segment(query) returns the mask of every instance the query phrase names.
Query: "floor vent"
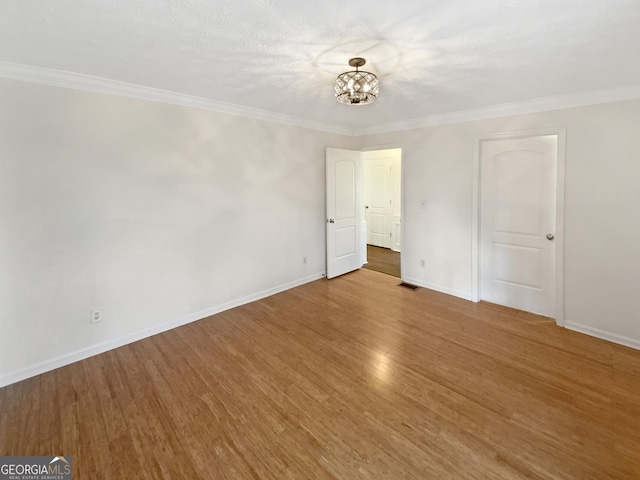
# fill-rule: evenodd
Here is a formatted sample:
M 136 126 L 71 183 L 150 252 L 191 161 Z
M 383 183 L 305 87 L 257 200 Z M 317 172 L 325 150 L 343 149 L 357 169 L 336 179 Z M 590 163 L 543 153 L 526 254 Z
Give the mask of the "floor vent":
M 398 286 L 410 289 L 415 291 L 416 290 L 420 287 L 405 282 L 401 282 L 403 283 L 398 284 Z

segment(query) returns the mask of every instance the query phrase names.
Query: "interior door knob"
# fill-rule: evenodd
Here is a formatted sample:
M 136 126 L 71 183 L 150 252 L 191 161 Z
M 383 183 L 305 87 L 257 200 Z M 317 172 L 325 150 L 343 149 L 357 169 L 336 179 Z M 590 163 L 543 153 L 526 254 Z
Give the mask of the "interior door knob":
M 552 240 L 554 240 L 555 236 L 552 234 L 550 233 L 546 235 L 546 238 L 551 241 Z

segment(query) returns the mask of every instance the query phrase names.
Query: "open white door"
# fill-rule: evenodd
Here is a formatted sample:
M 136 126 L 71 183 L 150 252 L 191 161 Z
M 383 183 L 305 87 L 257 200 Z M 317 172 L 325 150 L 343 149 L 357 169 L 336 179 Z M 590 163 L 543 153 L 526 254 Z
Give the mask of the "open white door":
M 362 267 L 362 219 L 361 152 L 341 149 L 327 148 L 326 153 L 326 209 L 327 217 L 326 221 L 327 229 L 327 278 L 332 278 Z

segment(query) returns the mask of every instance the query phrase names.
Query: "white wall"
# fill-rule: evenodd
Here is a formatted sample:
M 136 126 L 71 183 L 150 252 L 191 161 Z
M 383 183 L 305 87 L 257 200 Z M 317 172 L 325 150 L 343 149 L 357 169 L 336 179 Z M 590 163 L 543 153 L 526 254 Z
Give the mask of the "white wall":
M 370 149 L 377 146 L 402 146 L 405 203 L 402 269 L 404 279 L 465 298 L 471 297 L 471 245 L 473 161 L 474 139 L 476 135 L 563 126 L 567 128 L 565 232 L 565 326 L 640 348 L 640 305 L 638 298 L 640 281 L 640 100 L 622 102 L 396 132 L 358 138 L 360 148 Z M 426 209 L 420 209 L 420 200 L 426 200 Z M 425 259 L 426 267 L 420 268 L 420 259 Z
M 363 148 L 402 146 L 405 196 L 403 254 L 403 278 L 466 298 L 471 295 L 471 223 L 473 147 L 475 135 L 560 126 L 567 127 L 565 255 L 565 318 L 567 326 L 640 348 L 640 308 L 636 300 L 640 276 L 640 134 L 640 100 L 352 138 L 196 109 L 11 81 L 0 79 L 0 386 L 227 307 L 318 277 L 325 269 L 324 147 Z M 88 318 L 95 307 L 103 311 L 104 322 L 91 326 Z
M 5 80 L 0 80 L 0 386 L 97 352 L 319 276 L 325 271 L 325 146 L 344 147 L 352 138 L 196 109 Z M 89 321 L 92 309 L 101 309 L 104 321 L 92 326 Z

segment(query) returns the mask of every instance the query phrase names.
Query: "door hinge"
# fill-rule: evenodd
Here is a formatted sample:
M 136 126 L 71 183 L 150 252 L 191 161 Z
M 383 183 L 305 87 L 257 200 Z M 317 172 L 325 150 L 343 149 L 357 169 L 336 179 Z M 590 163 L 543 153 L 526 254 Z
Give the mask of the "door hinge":
M 391 238 L 392 234 L 390 231 L 390 236 Z

